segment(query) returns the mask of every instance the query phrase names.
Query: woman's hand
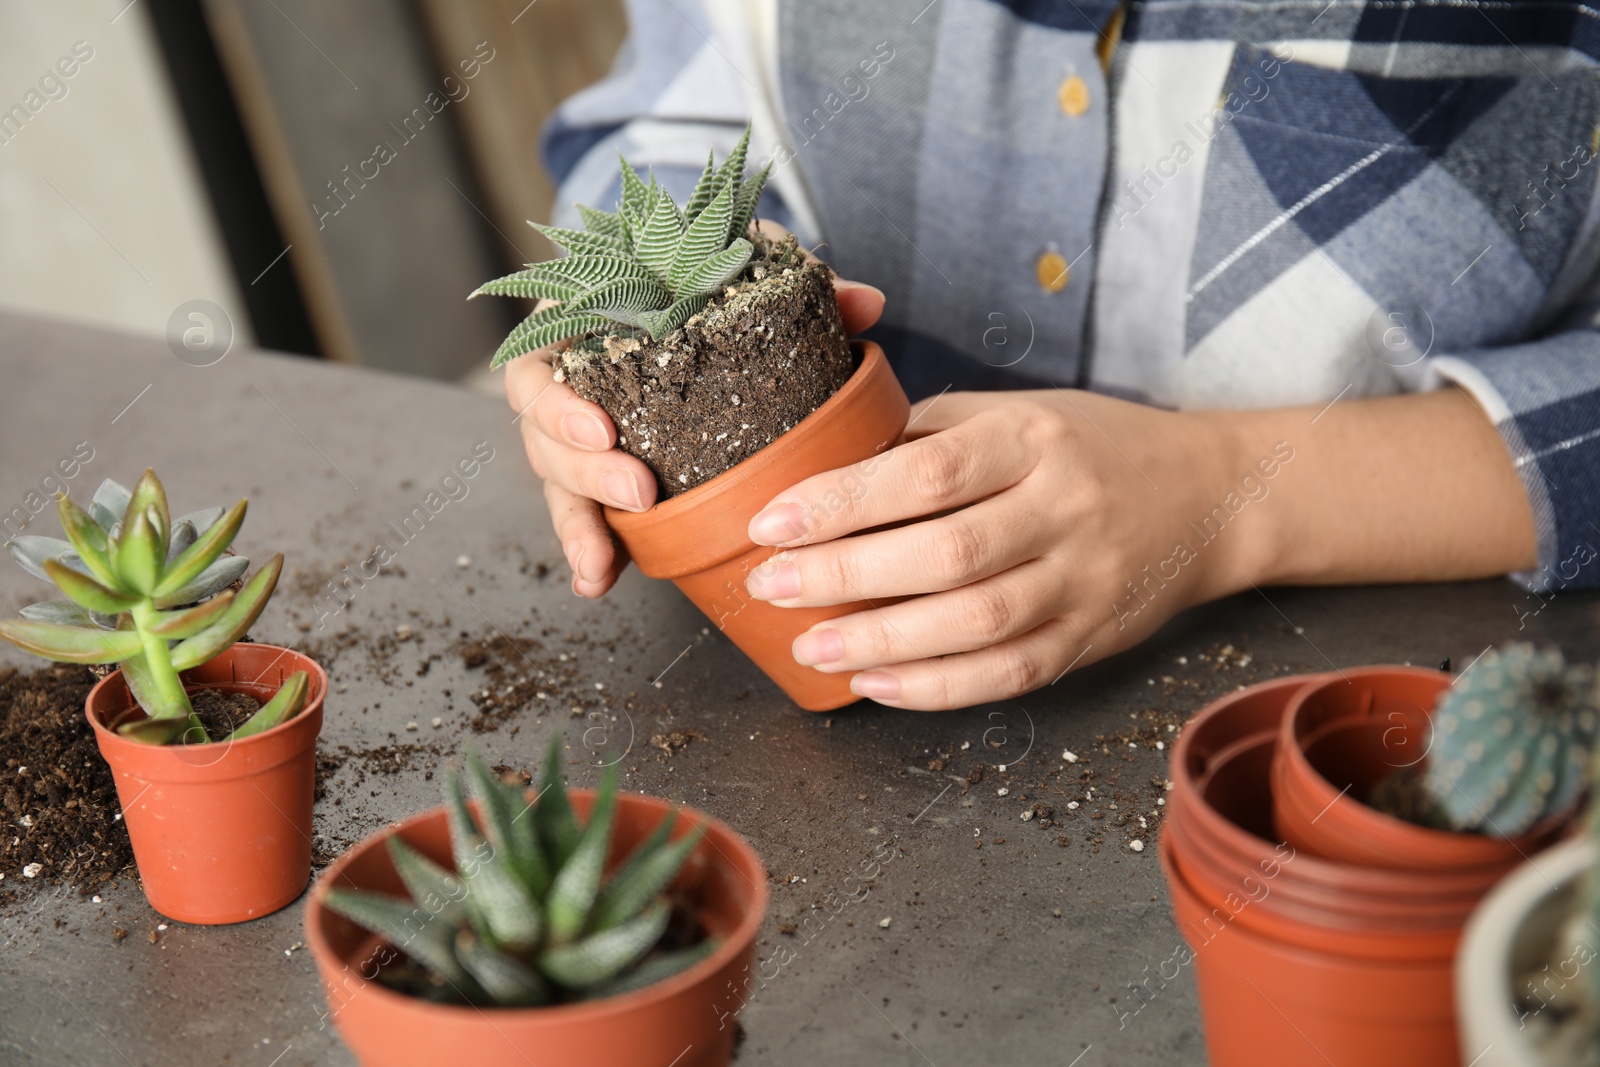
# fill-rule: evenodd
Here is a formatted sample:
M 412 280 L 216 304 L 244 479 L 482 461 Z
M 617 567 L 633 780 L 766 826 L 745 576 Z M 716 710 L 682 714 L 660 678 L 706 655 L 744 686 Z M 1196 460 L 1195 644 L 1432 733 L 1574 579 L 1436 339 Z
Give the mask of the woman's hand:
M 853 672 L 852 691 L 889 705 L 928 710 L 954 708 L 1020 694 L 1135 643 L 1184 607 L 1241 587 L 1239 556 L 1250 541 L 1227 526 L 1253 517 L 1229 514 L 1223 501 L 1245 475 L 1269 481 L 1253 464 L 1233 471 L 1225 458 L 1234 452 L 1222 423 L 1205 417 L 1171 413 L 1094 394 L 1046 389 L 1026 393 L 946 394 L 915 406 L 907 432 L 914 439 L 867 462 L 807 479 L 774 499 L 749 524 L 752 541 L 783 548 L 747 578 L 750 594 L 779 606 L 819 606 L 866 600 L 877 606 L 817 625 L 793 642 L 796 661 L 828 673 Z M 1208 543 L 1187 522 L 1205 520 L 1214 506 L 1224 506 L 1223 525 Z
M 1531 568 L 1536 560 L 1534 522 L 1527 496 L 1497 429 L 1465 393 L 1447 387 L 1436 392 L 1258 411 L 1173 413 L 1084 392 L 1043 389 L 1024 393 L 950 394 L 921 403 L 912 411 L 909 442 L 861 464 L 808 479 L 776 497 L 749 524 L 752 541 L 783 548 L 746 580 L 752 595 L 784 607 L 872 601 L 875 606 L 816 626 L 793 642 L 796 661 L 829 673 L 854 671 L 852 691 L 888 705 L 941 710 L 1015 696 L 1136 643 L 1185 607 L 1255 586 L 1278 584 L 1441 581 L 1486 577 Z
M 534 470 L 544 482 L 544 493 L 556 533 L 573 572 L 572 589 L 578 595 L 597 598 L 610 589 L 628 562 L 624 549 L 613 540 L 604 522 L 601 503 L 630 511 L 644 511 L 654 504 L 658 493 L 654 475 L 640 460 L 615 448 L 617 436 L 614 424 L 602 408 L 579 397 L 568 385 L 555 382 L 546 349 L 515 359 L 506 369 L 506 394 L 511 407 L 517 413 L 527 455 Z M 884 295 L 871 286 L 834 279 L 846 331 L 852 334 L 870 327 L 882 312 Z

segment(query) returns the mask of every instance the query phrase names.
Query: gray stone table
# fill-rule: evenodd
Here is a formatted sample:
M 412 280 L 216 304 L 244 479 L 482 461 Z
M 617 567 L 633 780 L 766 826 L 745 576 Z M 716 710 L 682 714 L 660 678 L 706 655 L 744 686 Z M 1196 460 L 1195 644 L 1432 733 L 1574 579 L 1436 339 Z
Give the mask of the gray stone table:
M 281 548 L 290 562 L 256 638 L 314 649 L 333 676 L 320 751 L 341 759 L 316 810 L 318 846 L 326 855 L 400 817 L 438 803 L 439 769 L 472 743 L 497 763 L 533 769 L 544 739 L 564 728 L 578 755 L 621 754 L 626 786 L 690 803 L 730 823 L 752 841 L 772 875 L 772 906 L 758 944 L 767 978 L 744 1014 L 741 1063 L 1166 1065 L 1204 1060 L 1193 973 L 1168 965 L 1178 941 L 1154 848 L 1130 849 L 1136 837 L 1153 844 L 1168 726 L 1234 686 L 1280 673 L 1375 662 L 1465 660 L 1518 633 L 1597 655 L 1596 598 L 1566 592 L 1541 605 L 1504 581 L 1420 588 L 1269 590 L 1187 613 L 1146 645 L 1020 700 L 945 714 L 898 712 L 864 704 L 821 717 L 796 710 L 672 588 L 631 574 L 601 603 L 577 601 L 505 403 L 449 386 L 243 351 L 203 368 L 179 362 L 164 343 L 27 318 L 0 317 L 0 514 L 9 513 L 82 441 L 94 456 L 70 486 L 82 500 L 106 475 L 130 483 L 147 464 L 161 472 L 178 509 L 251 498 L 240 549 L 259 558 Z M 301 905 L 243 926 L 158 928 L 129 870 L 93 902 L 67 886 L 30 884 L 0 916 L 0 1064 L 296 1065 L 352 1062 L 329 1025 L 301 931 Z M 348 586 L 341 611 L 325 584 L 371 554 L 479 441 L 494 452 L 479 474 L 412 530 L 381 577 Z M 461 649 L 501 635 L 526 640 L 500 680 L 550 678 L 547 698 L 479 717 L 488 666 L 468 667 Z M 15 567 L 0 568 L 0 611 L 8 615 L 46 590 Z M 1099 792 L 1072 812 L 1084 765 L 1096 770 Z M 892 856 L 866 884 L 854 878 L 872 856 Z M 587 785 L 599 772 L 581 758 L 574 777 Z M 1092 761 L 1068 770 L 1063 748 Z M 47 511 L 29 529 L 55 533 Z M 1022 820 L 1035 802 L 1054 815 Z M 27 662 L 7 645 L 0 664 Z

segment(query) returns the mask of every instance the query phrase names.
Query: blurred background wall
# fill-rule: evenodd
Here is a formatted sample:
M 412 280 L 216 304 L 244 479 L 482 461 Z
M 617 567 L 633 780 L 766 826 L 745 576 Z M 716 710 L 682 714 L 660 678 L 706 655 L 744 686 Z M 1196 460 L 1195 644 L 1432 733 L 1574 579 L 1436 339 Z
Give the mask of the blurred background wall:
M 0 0 L 0 307 L 161 336 L 197 300 L 219 306 L 237 342 L 441 378 L 461 378 L 479 370 L 520 311 L 512 301 L 464 301 L 480 282 L 549 252 L 524 219 L 548 219 L 553 191 L 536 155 L 538 131 L 556 103 L 609 70 L 627 28 L 620 0 L 112 0 L 52 5 Z

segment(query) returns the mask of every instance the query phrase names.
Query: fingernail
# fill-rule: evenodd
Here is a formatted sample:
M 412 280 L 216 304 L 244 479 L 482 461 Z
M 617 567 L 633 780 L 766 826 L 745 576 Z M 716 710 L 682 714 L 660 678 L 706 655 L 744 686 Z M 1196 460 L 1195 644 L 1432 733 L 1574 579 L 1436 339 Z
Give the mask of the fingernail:
M 801 582 L 796 565 L 790 561 L 794 554 L 786 552 L 776 554 L 756 568 L 748 576 L 746 582 L 747 590 L 758 599 L 770 601 L 791 598 L 799 595 Z
M 841 635 L 834 629 L 826 628 L 801 634 L 793 643 L 792 649 L 795 660 L 803 666 L 813 666 L 837 662 L 842 659 L 843 648 Z
M 899 699 L 901 691 L 900 682 L 894 675 L 879 671 L 869 671 L 856 674 L 851 678 L 850 687 L 855 694 L 869 699 L 891 701 Z
M 584 544 L 580 541 L 574 540 L 563 544 L 563 550 L 570 567 L 576 576 L 579 572 L 579 568 L 584 552 Z
M 600 487 L 604 500 L 613 506 L 630 511 L 644 511 L 638 480 L 630 470 L 616 469 L 604 473 L 600 480 Z
M 770 507 L 757 514 L 749 523 L 748 534 L 753 543 L 764 545 L 777 545 L 797 539 L 805 533 L 804 512 L 799 504 L 788 503 Z
M 607 450 L 610 446 L 609 435 L 597 416 L 589 412 L 572 412 L 563 417 L 561 424 L 563 434 L 569 443 L 581 448 L 597 451 Z
M 880 298 L 884 297 L 883 291 L 874 286 L 862 282 L 836 278 L 834 282 L 835 289 L 870 291 L 877 294 Z
M 572 541 L 565 548 L 566 555 L 575 575 L 590 584 L 596 584 L 601 581 L 604 576 L 603 569 L 597 566 L 586 568 L 582 566 L 586 560 L 586 547 L 581 541 Z M 589 558 L 587 562 L 597 562 Z

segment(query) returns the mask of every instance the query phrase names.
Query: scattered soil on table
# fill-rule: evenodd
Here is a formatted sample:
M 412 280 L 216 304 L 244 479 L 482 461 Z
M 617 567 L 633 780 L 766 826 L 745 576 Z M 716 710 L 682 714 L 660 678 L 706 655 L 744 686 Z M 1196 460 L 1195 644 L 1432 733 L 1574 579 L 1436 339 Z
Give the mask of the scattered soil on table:
M 748 271 L 673 334 L 641 346 L 638 341 L 611 339 L 605 354 L 568 350 L 549 357 L 563 379 L 581 396 L 605 408 L 618 428 L 618 447 L 642 460 L 657 477 L 662 499 L 684 492 L 730 469 L 793 427 L 829 399 L 853 373 L 854 363 L 826 265 L 798 250 L 792 236 L 774 244 L 760 239 Z
M 60 665 L 25 673 L 13 667 L 0 668 L 0 752 L 5 758 L 0 773 L 0 803 L 5 825 L 0 841 L 0 906 L 16 898 L 15 886 L 30 881 L 74 884 L 86 893 L 130 867 L 134 859 L 125 828 L 117 817 L 120 812 L 111 771 L 102 759 L 83 711 L 85 697 L 97 679 L 84 667 Z M 35 879 L 26 879 L 25 869 L 35 869 Z
M 1213 700 L 1235 689 L 1286 674 L 1316 669 L 1315 665 L 1265 663 L 1229 644 L 1174 658 L 1174 673 L 1148 678 L 1152 706 L 1130 713 L 1127 728 L 1068 741 L 1062 748 L 1047 752 L 1034 745 L 1023 762 L 1006 764 L 999 761 L 1025 747 L 1014 738 L 1009 749 L 999 742 L 965 742 L 909 760 L 906 773 L 931 773 L 954 780 L 963 796 L 978 786 L 990 790 L 1018 832 L 1042 832 L 1060 848 L 1079 843 L 1095 854 L 1104 848 L 1154 854 L 1155 836 L 1164 819 L 1170 782 L 1166 775 L 1171 749 L 1188 720 Z M 1003 846 L 1008 838 L 986 834 L 972 838 L 975 847 Z
M 232 731 L 245 723 L 262 706 L 262 702 L 246 693 L 238 693 L 217 689 L 204 689 L 190 693 L 190 702 L 195 714 L 204 726 L 211 741 L 216 742 L 224 740 Z

